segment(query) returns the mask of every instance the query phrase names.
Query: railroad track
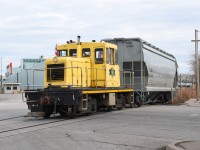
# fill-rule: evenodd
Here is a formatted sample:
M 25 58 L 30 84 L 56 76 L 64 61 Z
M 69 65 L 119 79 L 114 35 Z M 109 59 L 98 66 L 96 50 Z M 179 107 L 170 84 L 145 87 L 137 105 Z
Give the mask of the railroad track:
M 45 129 L 57 127 L 65 125 L 70 124 L 87 121 L 90 120 L 107 116 L 116 114 L 121 113 L 125 111 L 129 111 L 129 109 L 126 110 L 116 111 L 105 113 L 101 113 L 89 116 L 84 116 L 78 117 L 75 119 L 66 119 L 56 118 L 56 121 L 55 118 L 49 119 L 42 119 L 38 121 L 44 121 L 39 123 L 33 124 L 36 122 L 31 122 L 34 120 L 28 121 L 27 120 L 22 122 L 24 124 L 20 125 L 21 124 L 16 125 L 15 123 L 10 125 L 12 125 L 9 129 L 5 129 L 1 130 L 0 128 L 0 138 L 5 138 L 11 136 L 13 136 L 30 132 L 32 132 Z M 30 125 L 28 124 L 31 123 Z M 9 119 L 8 117 L 7 119 Z M 54 121 L 51 121 L 52 120 Z
M 23 129 L 35 127 L 45 125 L 54 123 L 63 121 L 66 119 L 64 119 L 60 120 L 54 121 L 42 123 L 31 125 L 20 127 L 6 130 L 0 131 L 0 135 L 2 133 L 10 132 L 11 131 L 15 131 Z
M 28 132 L 33 132 L 31 131 L 39 130 L 47 128 L 58 125 L 59 122 L 66 121 L 66 119 L 60 119 L 52 120 L 50 119 L 46 120 L 40 119 L 42 120 L 34 120 L 36 121 L 30 120 L 28 120 L 24 119 L 26 120 L 21 120 L 14 122 L 12 121 L 8 123 L 0 125 L 0 138 L 2 138 L 16 135 L 21 134 Z M 12 117 L 14 118 L 1 119 L 4 120 L 8 120 L 12 119 L 21 118 L 19 117 Z
M 24 116 L 15 116 L 17 117 L 12 117 L 8 118 L 0 119 L 0 127 L 5 126 L 12 125 L 14 121 L 15 124 L 19 124 L 24 122 L 26 121 L 21 120 L 17 120 L 21 118 L 22 118 L 23 120 Z
M 0 121 L 12 120 L 13 119 L 24 117 L 25 116 L 15 116 L 17 117 L 13 117 L 2 119 L 0 119 Z

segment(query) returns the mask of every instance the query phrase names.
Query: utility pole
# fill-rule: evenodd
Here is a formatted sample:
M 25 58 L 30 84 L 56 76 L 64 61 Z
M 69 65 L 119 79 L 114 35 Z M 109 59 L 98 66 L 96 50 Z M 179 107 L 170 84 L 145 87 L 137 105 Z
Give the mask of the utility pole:
M 182 76 L 180 72 L 180 96 L 182 100 Z
M 195 40 L 192 40 L 192 42 L 195 42 L 195 51 L 196 65 L 196 88 L 197 98 L 197 102 L 199 99 L 199 64 L 198 49 L 198 43 L 200 40 L 198 40 L 198 33 L 199 31 L 195 29 Z
M 3 85 L 2 87 L 3 82 L 2 69 L 2 56 L 1 58 L 1 94 L 3 91 Z

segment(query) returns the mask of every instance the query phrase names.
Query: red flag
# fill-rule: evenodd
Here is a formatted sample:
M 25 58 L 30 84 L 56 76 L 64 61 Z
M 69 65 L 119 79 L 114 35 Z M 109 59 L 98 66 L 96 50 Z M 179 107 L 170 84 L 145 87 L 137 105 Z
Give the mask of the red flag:
M 11 61 L 9 67 L 10 71 L 10 75 L 12 75 L 12 63 Z
M 56 49 L 55 54 L 57 57 L 58 55 L 58 51 Z
M 55 55 L 58 56 L 57 45 L 56 43 L 55 51 Z

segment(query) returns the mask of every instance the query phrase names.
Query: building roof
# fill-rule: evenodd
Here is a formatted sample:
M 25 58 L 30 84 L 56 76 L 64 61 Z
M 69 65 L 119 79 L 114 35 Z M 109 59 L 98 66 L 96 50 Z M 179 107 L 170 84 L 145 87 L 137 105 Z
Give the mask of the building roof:
M 9 82 L 11 83 L 1 83 L 4 85 L 12 85 L 10 84 L 15 85 L 20 85 L 22 83 L 13 83 Z

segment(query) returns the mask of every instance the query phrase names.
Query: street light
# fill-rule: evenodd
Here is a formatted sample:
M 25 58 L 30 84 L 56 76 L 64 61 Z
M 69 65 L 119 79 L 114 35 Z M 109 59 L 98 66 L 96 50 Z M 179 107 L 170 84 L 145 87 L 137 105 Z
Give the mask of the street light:
M 197 102 L 199 99 L 199 66 L 198 51 L 198 43 L 200 40 L 198 40 L 198 33 L 199 31 L 195 29 L 195 40 L 192 40 L 192 42 L 195 42 L 195 51 L 196 65 L 196 88 L 197 98 Z

